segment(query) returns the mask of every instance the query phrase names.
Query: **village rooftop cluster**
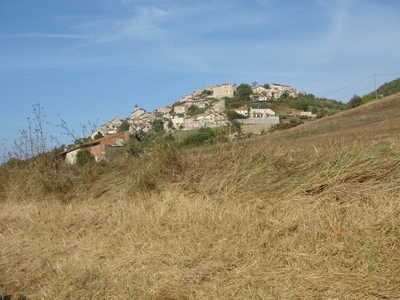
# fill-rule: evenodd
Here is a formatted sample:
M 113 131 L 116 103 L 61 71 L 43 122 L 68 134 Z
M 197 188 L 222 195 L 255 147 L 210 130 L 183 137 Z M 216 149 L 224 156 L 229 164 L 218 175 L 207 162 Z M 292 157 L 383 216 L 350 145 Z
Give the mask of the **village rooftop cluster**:
M 220 127 L 228 125 L 229 121 L 226 113 L 225 100 L 234 97 L 237 90 L 236 83 L 231 83 L 214 86 L 209 85 L 203 90 L 197 90 L 192 93 L 180 98 L 180 100 L 166 107 L 154 109 L 151 113 L 136 105 L 129 118 L 125 118 L 118 116 L 111 121 L 104 124 L 97 130 L 92 133 L 90 141 L 65 150 L 62 155 L 68 163 L 75 163 L 78 152 L 83 148 L 87 148 L 92 153 L 96 160 L 103 159 L 109 159 L 120 151 L 128 141 L 131 135 L 135 135 L 141 132 L 147 132 L 151 131 L 156 120 L 160 120 L 165 131 L 170 132 L 176 130 L 188 130 L 197 129 L 205 127 L 212 128 Z M 251 98 L 253 105 L 233 109 L 236 113 L 244 118 L 237 120 L 243 125 L 270 125 L 279 124 L 280 120 L 278 115 L 266 105 L 256 104 L 253 102 L 277 99 L 286 93 L 286 96 L 295 98 L 300 94 L 298 90 L 286 85 L 274 84 L 262 86 L 253 86 Z M 292 114 L 303 115 L 313 118 L 312 113 L 301 111 L 294 111 Z M 125 122 L 128 126 L 127 130 L 120 132 L 121 125 Z
M 129 133 L 133 133 L 139 130 L 146 132 L 152 130 L 154 120 L 162 120 L 165 131 L 178 130 L 187 130 L 205 127 L 215 128 L 227 125 L 228 119 L 225 110 L 225 99 L 233 97 L 237 91 L 237 87 L 235 83 L 231 83 L 213 86 L 209 85 L 203 90 L 197 90 L 192 93 L 185 96 L 181 97 L 179 101 L 173 103 L 166 107 L 154 109 L 152 112 L 148 112 L 142 108 L 135 106 L 133 111 L 127 120 L 130 126 Z M 253 105 L 249 107 L 241 107 L 234 110 L 239 114 L 248 117 L 247 124 L 256 123 L 262 123 L 275 124 L 279 123 L 279 119 L 274 111 L 270 109 L 265 105 Z M 296 97 L 300 94 L 298 90 L 287 85 L 275 84 L 270 84 L 268 88 L 261 86 L 252 87 L 253 93 L 251 97 L 253 101 L 264 101 L 273 99 L 277 99 L 285 93 L 292 97 Z M 100 132 L 102 136 L 106 136 L 116 134 L 118 128 L 126 119 L 118 115 L 115 119 L 104 124 L 92 134 L 92 139 Z M 189 108 L 197 108 L 201 113 L 194 115 L 188 115 Z

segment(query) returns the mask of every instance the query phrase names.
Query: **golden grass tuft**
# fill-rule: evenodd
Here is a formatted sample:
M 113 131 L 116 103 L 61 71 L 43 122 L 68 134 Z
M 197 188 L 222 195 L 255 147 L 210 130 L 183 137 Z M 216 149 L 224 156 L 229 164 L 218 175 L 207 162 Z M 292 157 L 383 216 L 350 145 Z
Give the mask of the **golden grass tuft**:
M 150 153 L 121 162 L 89 165 L 82 167 L 64 165 L 45 167 L 39 164 L 0 170 L 0 296 L 12 295 L 13 299 L 24 296 L 28 299 L 399 299 L 400 288 L 400 139 L 394 135 L 384 139 L 361 138 L 351 142 L 341 140 L 324 144 L 319 137 L 313 140 L 267 138 L 186 151 L 181 151 L 173 145 L 156 146 Z

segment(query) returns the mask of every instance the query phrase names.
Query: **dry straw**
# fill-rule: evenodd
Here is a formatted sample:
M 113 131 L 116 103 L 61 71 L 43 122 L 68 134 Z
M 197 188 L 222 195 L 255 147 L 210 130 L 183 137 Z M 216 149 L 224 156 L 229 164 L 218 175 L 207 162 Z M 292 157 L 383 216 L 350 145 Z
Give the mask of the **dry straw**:
M 241 141 L 227 145 L 218 145 L 211 148 L 183 151 L 172 145 L 157 145 L 152 152 L 117 163 L 94 164 L 83 167 L 63 165 L 28 165 L 1 170 L 0 219 L 0 295 L 33 299 L 397 299 L 400 294 L 400 139 L 394 135 L 376 140 L 361 138 L 356 141 L 309 139 L 270 136 L 251 142 Z

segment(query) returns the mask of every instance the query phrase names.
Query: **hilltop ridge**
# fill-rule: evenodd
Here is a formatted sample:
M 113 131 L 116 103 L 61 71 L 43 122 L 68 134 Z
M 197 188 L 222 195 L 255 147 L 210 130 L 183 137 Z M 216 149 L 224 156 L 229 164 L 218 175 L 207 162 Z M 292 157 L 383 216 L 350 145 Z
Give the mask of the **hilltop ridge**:
M 316 145 L 329 145 L 334 142 L 355 140 L 360 138 L 366 140 L 387 139 L 393 137 L 398 136 L 400 132 L 400 91 L 399 93 L 384 97 L 361 106 L 340 112 L 334 115 L 330 116 L 286 130 L 285 132 L 278 132 L 274 135 L 287 139 L 295 139 L 297 144 L 305 145 L 311 141 Z

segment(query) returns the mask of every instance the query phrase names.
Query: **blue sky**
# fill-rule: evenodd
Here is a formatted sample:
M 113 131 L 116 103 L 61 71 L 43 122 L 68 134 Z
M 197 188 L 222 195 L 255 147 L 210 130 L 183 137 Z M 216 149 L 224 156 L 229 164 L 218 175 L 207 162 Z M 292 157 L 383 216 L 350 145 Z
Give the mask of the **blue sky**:
M 102 124 L 118 115 L 128 117 L 136 104 L 148 111 L 165 106 L 198 89 L 204 89 L 207 84 L 215 85 L 229 82 L 242 83 L 282 83 L 314 95 L 346 102 L 355 94 L 362 95 L 374 90 L 373 74 L 386 74 L 376 76 L 378 86 L 400 76 L 400 2 L 396 0 L 306 0 L 302 1 L 294 0 L 201 0 L 197 1 L 179 0 L 1 0 L 0 8 L 0 140 L 8 147 L 28 125 L 26 117 L 32 117 L 32 105 L 38 103 L 44 108 L 49 123 L 60 123 L 58 114 L 64 119 L 70 129 L 80 133 L 82 124 L 95 123 Z M 62 143 L 71 141 L 62 135 L 59 128 L 48 126 L 45 131 L 58 137 Z

